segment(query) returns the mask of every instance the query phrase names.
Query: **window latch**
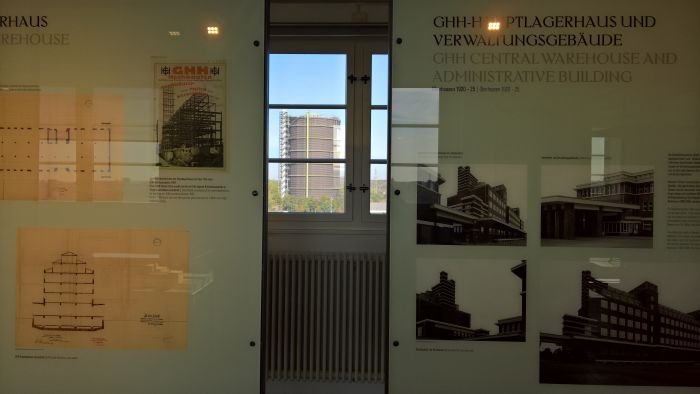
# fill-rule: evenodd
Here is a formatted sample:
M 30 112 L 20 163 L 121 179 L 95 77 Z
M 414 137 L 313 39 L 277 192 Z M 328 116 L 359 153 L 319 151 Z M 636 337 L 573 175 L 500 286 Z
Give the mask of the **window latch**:
M 354 74 L 350 74 L 348 77 L 348 82 L 349 80 L 350 84 L 354 84 L 354 83 L 357 79 L 357 78 Z
M 346 190 L 350 192 L 352 192 L 357 189 L 356 188 L 351 182 L 350 184 L 346 186 Z
M 359 188 L 363 193 L 364 193 L 369 190 L 369 187 L 364 184 Z
M 371 79 L 370 76 L 369 76 L 365 74 L 365 75 L 362 76 L 361 79 L 366 86 Z

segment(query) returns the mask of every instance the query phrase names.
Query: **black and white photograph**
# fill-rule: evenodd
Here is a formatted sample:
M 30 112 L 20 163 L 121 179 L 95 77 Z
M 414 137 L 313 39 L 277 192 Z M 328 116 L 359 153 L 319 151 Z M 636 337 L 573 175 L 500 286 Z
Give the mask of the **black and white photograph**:
M 224 168 L 224 120 L 226 83 L 225 78 L 225 65 L 218 63 L 161 63 L 155 65 L 157 103 L 156 104 L 158 165 L 166 167 Z
M 541 167 L 541 246 L 607 247 L 616 248 L 653 248 L 654 170 L 651 166 L 618 166 L 611 168 L 596 168 L 584 165 L 547 165 Z
M 462 165 L 441 165 L 437 167 L 419 167 L 417 186 L 417 244 L 472 245 L 525 246 L 527 235 L 525 226 L 527 219 L 527 167 L 523 165 L 491 164 L 466 164 Z
M 554 261 L 541 265 L 540 273 L 537 322 L 540 328 L 540 382 L 553 384 L 663 386 L 700 386 L 700 295 L 697 291 L 697 283 L 700 276 L 700 265 L 696 263 L 672 263 L 628 262 L 617 259 L 597 258 L 586 262 Z
M 524 342 L 526 323 L 526 260 L 418 260 L 416 266 L 416 339 L 423 340 Z

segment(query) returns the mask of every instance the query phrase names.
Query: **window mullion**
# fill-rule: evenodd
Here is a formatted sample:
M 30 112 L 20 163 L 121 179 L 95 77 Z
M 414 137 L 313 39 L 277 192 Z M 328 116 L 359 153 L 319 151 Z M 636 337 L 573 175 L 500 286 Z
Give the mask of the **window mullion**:
M 364 73 L 362 48 L 356 45 L 353 48 L 353 72 L 358 78 L 354 85 L 352 103 L 353 107 L 352 116 L 354 122 L 353 131 L 353 156 L 354 182 L 358 188 L 354 194 L 353 199 L 353 206 L 356 208 L 353 214 L 353 220 L 358 226 L 362 221 L 365 209 L 363 199 L 364 192 L 359 188 L 363 186 L 364 178 L 363 164 L 364 162 L 364 147 L 363 143 L 364 135 L 364 102 L 363 98 L 364 86 L 364 82 L 360 79 Z
M 368 188 L 365 193 L 362 193 L 361 198 L 362 213 L 361 218 L 362 222 L 367 222 L 370 217 L 370 213 L 371 199 L 370 201 L 371 187 L 370 156 L 371 148 L 371 88 L 372 84 L 371 73 L 371 50 L 366 46 L 361 47 L 362 69 L 362 75 L 370 76 L 370 79 L 362 85 L 361 101 L 362 137 L 360 141 L 361 151 L 360 169 L 362 176 L 361 183 Z

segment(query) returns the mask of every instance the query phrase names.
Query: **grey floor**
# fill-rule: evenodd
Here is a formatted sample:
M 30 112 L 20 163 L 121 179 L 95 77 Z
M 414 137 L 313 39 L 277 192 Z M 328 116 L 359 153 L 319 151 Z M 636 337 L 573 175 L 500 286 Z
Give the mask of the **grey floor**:
M 266 394 L 384 394 L 384 384 L 368 384 L 336 383 L 321 383 L 299 382 L 266 382 Z

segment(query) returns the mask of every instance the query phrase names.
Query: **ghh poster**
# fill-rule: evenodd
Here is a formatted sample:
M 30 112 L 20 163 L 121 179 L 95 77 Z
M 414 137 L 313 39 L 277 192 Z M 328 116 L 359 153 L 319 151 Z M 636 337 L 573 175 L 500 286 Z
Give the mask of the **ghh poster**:
M 157 128 L 156 132 L 159 166 L 174 167 L 224 168 L 224 139 L 223 135 L 225 106 L 225 65 L 221 63 L 160 63 L 155 65 L 156 103 Z

